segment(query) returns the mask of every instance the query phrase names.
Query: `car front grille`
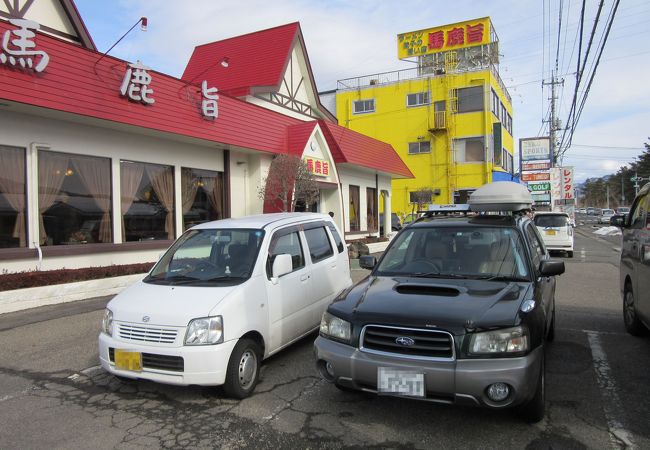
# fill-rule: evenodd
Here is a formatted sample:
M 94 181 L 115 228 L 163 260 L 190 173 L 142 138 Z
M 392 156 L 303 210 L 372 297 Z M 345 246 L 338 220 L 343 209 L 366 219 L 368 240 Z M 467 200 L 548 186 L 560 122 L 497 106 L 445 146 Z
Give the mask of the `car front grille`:
M 122 339 L 144 342 L 163 343 L 173 344 L 178 334 L 177 329 L 144 326 L 127 324 L 119 324 L 118 329 L 119 337 Z
M 178 372 L 184 372 L 184 360 L 181 356 L 158 355 L 159 354 L 142 353 L 142 368 L 154 369 Z M 114 362 L 114 348 L 109 348 L 109 357 L 111 362 Z
M 416 329 L 374 325 L 367 325 L 362 331 L 360 347 L 362 351 L 416 359 L 436 359 L 453 360 L 455 357 L 453 336 L 449 333 L 444 331 L 423 329 Z M 412 345 L 406 345 L 397 341 L 409 343 L 413 341 Z

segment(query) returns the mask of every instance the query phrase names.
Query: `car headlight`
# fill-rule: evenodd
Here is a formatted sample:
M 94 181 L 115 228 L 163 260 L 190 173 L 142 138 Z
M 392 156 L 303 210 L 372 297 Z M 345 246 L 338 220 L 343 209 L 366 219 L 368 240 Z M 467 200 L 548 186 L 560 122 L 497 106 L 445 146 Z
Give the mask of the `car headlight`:
M 223 323 L 222 316 L 216 316 L 214 317 L 199 318 L 191 320 L 187 328 L 184 345 L 208 345 L 217 344 L 223 342 Z
M 104 333 L 110 336 L 112 336 L 113 330 L 113 314 L 111 310 L 107 308 L 104 311 L 103 318 L 102 316 L 101 331 Z
M 327 312 L 325 312 L 322 317 L 320 328 L 320 332 L 322 336 L 346 342 L 350 342 L 351 334 L 351 325 L 350 323 Z
M 479 355 L 486 354 L 497 354 L 520 353 L 528 351 L 529 347 L 529 341 L 527 332 L 524 327 L 517 327 L 476 333 L 471 336 L 469 351 L 470 354 Z

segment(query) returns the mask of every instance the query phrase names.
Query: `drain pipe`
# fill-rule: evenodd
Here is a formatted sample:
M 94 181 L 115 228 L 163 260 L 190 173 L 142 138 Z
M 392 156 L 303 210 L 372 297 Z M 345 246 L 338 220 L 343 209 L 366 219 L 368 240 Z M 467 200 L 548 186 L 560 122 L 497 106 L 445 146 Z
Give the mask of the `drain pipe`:
M 42 263 L 43 259 L 42 250 L 40 246 L 37 242 L 33 241 L 33 243 L 38 253 L 38 258 L 37 271 L 41 271 L 42 267 Z

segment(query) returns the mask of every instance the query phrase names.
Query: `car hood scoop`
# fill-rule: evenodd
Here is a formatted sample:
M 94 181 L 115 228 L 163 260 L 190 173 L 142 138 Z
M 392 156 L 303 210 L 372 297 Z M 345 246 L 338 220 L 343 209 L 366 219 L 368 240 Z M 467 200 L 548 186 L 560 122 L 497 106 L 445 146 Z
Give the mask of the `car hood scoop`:
M 459 289 L 455 287 L 416 283 L 401 283 L 394 287 L 395 291 L 400 294 L 409 294 L 433 296 L 450 297 L 456 297 L 461 293 Z

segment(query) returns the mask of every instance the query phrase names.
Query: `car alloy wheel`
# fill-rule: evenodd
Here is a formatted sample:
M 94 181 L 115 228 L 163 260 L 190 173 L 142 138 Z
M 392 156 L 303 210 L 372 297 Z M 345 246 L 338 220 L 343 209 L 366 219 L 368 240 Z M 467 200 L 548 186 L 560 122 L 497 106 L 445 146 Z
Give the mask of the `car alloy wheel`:
M 634 295 L 631 287 L 628 283 L 625 288 L 624 295 L 623 313 L 624 317 L 624 322 L 626 329 L 631 335 L 636 336 L 644 335 L 647 331 L 644 326 L 638 318 L 636 312 Z

